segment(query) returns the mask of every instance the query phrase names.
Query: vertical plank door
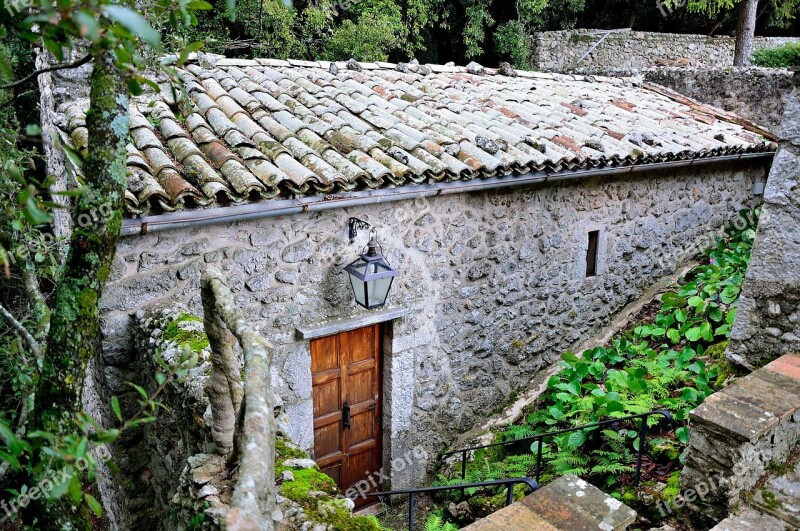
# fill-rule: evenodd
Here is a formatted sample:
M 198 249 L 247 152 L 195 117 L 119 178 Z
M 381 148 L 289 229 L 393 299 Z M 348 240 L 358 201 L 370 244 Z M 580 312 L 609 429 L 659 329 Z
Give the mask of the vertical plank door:
M 378 490 L 379 476 L 375 473 L 381 469 L 381 377 L 380 324 L 334 335 L 311 341 L 314 430 L 314 456 L 321 470 L 334 479 L 343 493 L 362 479 L 370 482 L 369 492 Z M 357 508 L 378 500 L 360 498 L 355 500 Z M 349 411 L 349 426 L 345 425 Z

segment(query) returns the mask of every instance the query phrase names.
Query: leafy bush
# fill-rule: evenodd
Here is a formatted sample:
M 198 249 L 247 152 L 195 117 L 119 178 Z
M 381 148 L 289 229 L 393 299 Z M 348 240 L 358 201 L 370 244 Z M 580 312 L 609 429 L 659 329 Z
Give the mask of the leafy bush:
M 753 53 L 751 59 L 751 63 L 758 66 L 777 68 L 795 68 L 800 67 L 800 43 L 789 43 L 779 47 L 758 50 Z

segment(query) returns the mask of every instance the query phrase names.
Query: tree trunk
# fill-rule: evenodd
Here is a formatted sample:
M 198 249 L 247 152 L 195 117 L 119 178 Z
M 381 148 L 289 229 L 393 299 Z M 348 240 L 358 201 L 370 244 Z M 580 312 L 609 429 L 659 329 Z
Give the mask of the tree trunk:
M 86 119 L 88 134 L 88 155 L 83 168 L 87 191 L 78 196 L 75 206 L 69 252 L 58 282 L 42 369 L 36 386 L 34 415 L 31 429 L 60 434 L 75 430 L 74 415 L 81 410 L 81 392 L 90 358 L 94 355 L 99 333 L 99 302 L 110 271 L 121 227 L 124 193 L 126 186 L 126 147 L 129 131 L 129 107 L 127 82 L 122 72 L 117 68 L 113 51 L 106 49 L 97 53 L 91 78 L 90 107 Z M 88 529 L 90 525 L 85 502 L 74 503 L 67 495 L 56 502 L 36 504 L 34 511 L 41 529 Z M 45 477 L 52 471 L 39 471 L 39 478 Z
M 758 7 L 758 0 L 742 0 L 739 15 L 736 38 L 736 43 L 734 59 L 734 66 L 745 66 L 749 64 L 749 59 L 753 51 L 755 30 Z

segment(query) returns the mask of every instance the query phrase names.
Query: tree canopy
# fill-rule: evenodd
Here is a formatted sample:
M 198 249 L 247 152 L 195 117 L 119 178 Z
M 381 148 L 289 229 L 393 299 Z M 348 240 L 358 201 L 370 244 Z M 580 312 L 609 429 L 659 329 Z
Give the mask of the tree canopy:
M 528 65 L 530 34 L 540 31 L 577 28 L 609 28 L 632 27 L 637 30 L 685 33 L 734 33 L 737 24 L 739 0 L 697 0 L 689 3 L 673 0 L 634 2 L 619 0 L 518 0 L 511 2 L 496 0 L 294 0 L 240 0 L 233 20 L 225 12 L 226 0 L 212 0 L 213 9 L 198 15 L 199 25 L 169 37 L 177 46 L 203 39 L 206 50 L 230 56 L 254 56 L 280 58 L 377 61 L 382 60 L 406 61 L 415 57 L 424 62 L 444 63 L 451 61 L 461 64 L 474 60 L 490 66 L 506 60 L 519 67 Z M 791 34 L 795 29 L 794 14 L 799 0 L 762 0 L 757 19 L 758 33 Z

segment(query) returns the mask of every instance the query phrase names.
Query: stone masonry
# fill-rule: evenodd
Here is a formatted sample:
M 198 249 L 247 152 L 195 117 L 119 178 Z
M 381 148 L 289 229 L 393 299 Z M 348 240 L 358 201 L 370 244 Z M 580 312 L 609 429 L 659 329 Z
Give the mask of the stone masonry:
M 705 402 L 691 412 L 690 421 L 692 426 L 685 467 L 681 474 L 682 499 L 673 503 L 677 508 L 686 503 L 698 517 L 713 525 L 739 507 L 745 496 L 771 468 L 783 465 L 800 442 L 800 356 L 787 354 L 707 398 Z
M 800 81 L 800 75 L 795 74 L 795 90 L 787 105 L 779 136 L 780 142 L 764 194 L 764 204 L 750 263 L 743 289 L 727 355 L 731 360 L 750 368 L 757 368 L 789 351 L 800 351 L 800 270 L 796 265 L 800 259 L 800 189 L 798 182 L 800 175 Z
M 295 331 L 339 319 L 352 319 L 371 314 L 356 307 L 342 267 L 355 258 L 367 239 L 365 232 L 349 245 L 346 224 L 351 215 L 373 223 L 390 261 L 399 271 L 387 307 L 408 310 L 408 316 L 386 323 L 384 335 L 384 462 L 393 488 L 422 483 L 429 463 L 413 460 L 401 468 L 390 464 L 419 446 L 432 456 L 457 435 L 475 426 L 563 352 L 608 323 L 615 313 L 639 297 L 647 287 L 714 241 L 707 237 L 751 203 L 754 183 L 765 174 L 758 164 L 726 164 L 621 177 L 607 177 L 491 192 L 442 196 L 437 198 L 187 229 L 122 239 L 103 301 L 104 367 L 106 378 L 120 380 L 135 366 L 138 353 L 131 338 L 137 310 L 183 304 L 200 316 L 199 272 L 210 263 L 223 271 L 240 307 L 275 348 L 273 381 L 287 414 L 286 434 L 304 449 L 313 448 L 312 395 L 309 343 Z M 588 231 L 600 230 L 599 275 L 584 279 Z
M 543 71 L 566 72 L 578 68 L 603 69 L 615 68 L 638 69 L 661 65 L 674 65 L 712 67 L 733 66 L 735 39 L 726 36 L 712 37 L 697 35 L 619 31 L 612 33 L 578 65 L 578 60 L 604 36 L 604 30 L 580 29 L 536 33 L 532 38 L 532 66 Z M 754 49 L 777 47 L 789 42 L 798 42 L 797 38 L 767 37 L 755 37 Z

